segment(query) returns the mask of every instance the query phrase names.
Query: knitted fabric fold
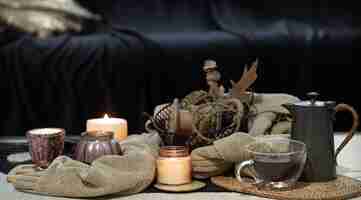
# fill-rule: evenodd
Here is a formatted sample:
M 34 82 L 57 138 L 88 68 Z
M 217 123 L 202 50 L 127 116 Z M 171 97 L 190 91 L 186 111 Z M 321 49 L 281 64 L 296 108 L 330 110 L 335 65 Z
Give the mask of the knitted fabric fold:
M 140 192 L 147 188 L 154 180 L 156 173 L 156 167 L 155 162 L 161 140 L 156 133 L 129 136 L 126 140 L 121 142 L 122 155 L 108 155 L 98 158 L 89 165 L 77 161 L 65 156 L 61 156 L 55 159 L 47 169 L 39 171 L 31 165 L 21 165 L 16 167 L 9 172 L 7 179 L 17 190 L 54 196 L 71 197 L 94 197 L 112 194 L 128 195 Z

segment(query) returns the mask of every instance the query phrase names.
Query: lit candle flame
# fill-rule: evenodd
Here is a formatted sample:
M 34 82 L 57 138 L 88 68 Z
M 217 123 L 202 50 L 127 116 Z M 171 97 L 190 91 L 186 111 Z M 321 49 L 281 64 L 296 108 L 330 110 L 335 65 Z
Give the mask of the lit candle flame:
M 109 119 L 109 118 L 108 114 L 105 114 L 104 117 L 104 119 Z

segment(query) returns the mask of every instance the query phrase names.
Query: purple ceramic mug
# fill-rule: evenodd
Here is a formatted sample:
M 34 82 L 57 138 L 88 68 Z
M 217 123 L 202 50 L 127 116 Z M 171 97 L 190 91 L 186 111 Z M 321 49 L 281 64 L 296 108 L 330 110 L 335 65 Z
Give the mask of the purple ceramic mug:
M 63 154 L 65 134 L 65 130 L 60 128 L 40 128 L 38 129 L 33 129 L 26 132 L 27 139 L 29 144 L 29 151 L 32 158 L 32 162 L 39 167 L 45 168 L 57 157 Z

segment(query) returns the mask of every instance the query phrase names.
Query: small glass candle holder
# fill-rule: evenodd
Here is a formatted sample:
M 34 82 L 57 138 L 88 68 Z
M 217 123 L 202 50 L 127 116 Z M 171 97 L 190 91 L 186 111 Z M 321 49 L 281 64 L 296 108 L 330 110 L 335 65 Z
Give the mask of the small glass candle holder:
M 85 163 L 90 164 L 95 160 L 100 157 L 106 155 L 117 155 L 121 154 L 121 149 L 118 142 L 114 138 L 114 133 L 109 131 L 88 131 L 82 133 L 80 140 L 76 146 L 74 154 L 74 159 Z
M 65 134 L 65 130 L 61 128 L 39 128 L 37 129 L 33 129 L 26 132 L 27 139 L 29 144 L 29 151 L 32 158 L 32 162 L 39 167 L 45 168 L 57 157 L 63 154 Z
M 172 185 L 180 185 L 187 184 L 192 182 L 192 172 L 191 159 L 188 148 L 184 146 L 162 146 L 159 152 L 159 156 L 157 160 L 157 181 L 159 184 Z

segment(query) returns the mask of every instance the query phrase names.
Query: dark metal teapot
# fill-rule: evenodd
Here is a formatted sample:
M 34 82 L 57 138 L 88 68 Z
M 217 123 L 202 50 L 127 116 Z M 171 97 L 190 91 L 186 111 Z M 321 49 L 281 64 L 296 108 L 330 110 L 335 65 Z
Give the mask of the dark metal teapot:
M 336 168 L 337 156 L 347 143 L 351 140 L 358 125 L 358 115 L 354 108 L 346 104 L 337 104 L 333 101 L 315 101 L 319 94 L 315 92 L 311 92 L 307 94 L 310 100 L 297 102 L 290 104 L 285 104 L 282 106 L 289 110 L 293 117 L 291 134 L 291 138 L 305 143 L 307 147 L 307 159 L 303 173 L 299 180 L 311 182 L 328 181 L 336 178 Z M 347 132 L 347 136 L 334 152 L 334 138 L 333 123 L 335 119 L 335 114 L 339 111 L 348 111 L 352 113 L 353 119 L 352 128 Z

